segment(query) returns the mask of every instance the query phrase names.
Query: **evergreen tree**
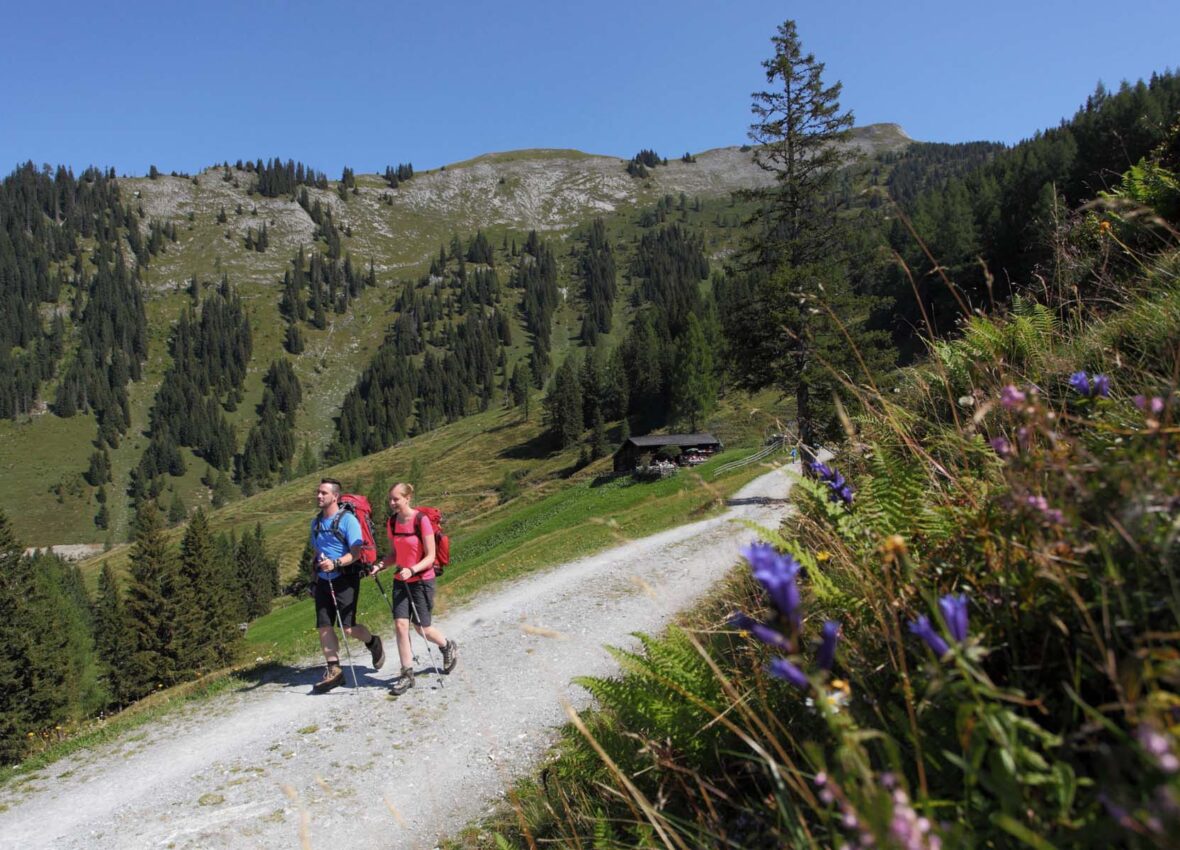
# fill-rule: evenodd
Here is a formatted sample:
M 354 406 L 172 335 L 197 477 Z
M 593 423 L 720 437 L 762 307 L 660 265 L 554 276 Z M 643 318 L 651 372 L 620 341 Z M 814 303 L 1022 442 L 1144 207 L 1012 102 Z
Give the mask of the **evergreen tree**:
M 546 402 L 546 420 L 551 437 L 563 449 L 578 444 L 583 428 L 583 407 L 577 355 L 570 354 L 564 361 L 555 374 Z
M 717 399 L 718 385 L 712 353 L 696 316 L 689 314 L 686 332 L 676 344 L 670 388 L 672 420 L 687 424 L 692 432 L 698 432 L 698 427 L 713 409 Z
M 93 614 L 94 634 L 96 653 L 102 664 L 101 673 L 111 704 L 117 707 L 128 705 L 134 698 L 130 669 L 131 658 L 128 648 L 131 644 L 132 636 L 123 601 L 113 569 L 109 563 L 104 563 L 98 581 L 98 592 Z
M 513 370 L 510 389 L 514 406 L 522 408 L 522 417 L 526 422 L 529 417 L 529 407 L 531 386 L 533 382 L 528 363 L 522 360 L 517 362 Z
M 0 655 L 0 761 L 7 763 L 18 762 L 26 750 L 26 734 L 38 728 L 43 721 L 36 714 L 32 691 L 36 682 L 31 657 L 32 653 L 31 638 L 38 627 L 24 602 L 27 579 L 22 563 L 22 547 L 17 541 L 5 514 L 0 511 L 0 639 L 4 641 L 5 652 Z
M 271 600 L 277 595 L 279 588 L 278 561 L 268 553 L 259 523 L 253 533 L 245 533 L 238 544 L 235 556 L 240 597 L 244 602 L 246 619 L 254 619 L 268 612 Z
M 97 487 L 111 480 L 110 457 L 104 448 L 91 454 L 88 469 L 85 475 L 87 482 Z
M 128 689 L 134 698 L 142 697 L 160 685 L 169 685 L 176 681 L 175 611 L 174 598 L 176 579 L 176 567 L 163 535 L 163 525 L 156 506 L 150 501 L 141 505 L 137 516 L 126 600 L 126 610 L 131 632 Z
M 651 427 L 663 421 L 665 415 L 664 392 L 664 360 L 663 343 L 654 325 L 650 311 L 645 310 L 638 316 L 624 345 L 624 356 L 626 363 L 627 383 L 630 388 L 629 400 L 629 410 L 643 418 Z
M 859 302 L 848 278 L 841 226 L 832 190 L 839 172 L 854 156 L 845 141 L 854 119 L 839 106 L 840 83 L 826 86 L 822 78 L 824 67 L 812 54 L 804 55 L 793 21 L 786 21 L 773 39 L 775 55 L 763 63 L 770 90 L 754 93 L 753 109 L 757 121 L 749 131 L 756 144 L 755 161 L 775 177 L 775 186 L 753 193 L 761 203 L 757 233 L 746 254 L 751 266 L 746 276 L 725 291 L 727 329 L 736 379 L 750 389 L 774 384 L 795 397 L 800 440 L 810 448 L 836 428 L 835 418 L 824 411 L 836 376 L 856 373 L 854 354 L 836 323 L 841 316 L 856 348 L 873 349 L 872 360 L 883 343 L 881 335 L 857 334 L 872 304 Z M 821 359 L 820 349 L 837 360 Z
M 293 355 L 301 354 L 305 348 L 305 344 L 302 333 L 298 325 L 292 323 L 287 326 L 285 341 L 285 347 L 287 351 Z
M 204 512 L 199 508 L 193 515 L 181 543 L 180 562 L 178 633 L 182 649 L 180 655 L 185 670 L 201 672 L 230 661 L 240 636 L 232 597 L 235 591 L 233 576 L 229 572 L 230 564 L 217 556 Z
M 609 446 L 605 424 L 601 408 L 597 407 L 593 410 L 592 423 L 592 434 L 590 448 L 590 456 L 592 460 L 596 460 L 606 455 L 609 451 Z
M 174 491 L 169 507 L 168 516 L 169 525 L 174 526 L 183 522 L 187 516 L 187 509 L 179 493 Z

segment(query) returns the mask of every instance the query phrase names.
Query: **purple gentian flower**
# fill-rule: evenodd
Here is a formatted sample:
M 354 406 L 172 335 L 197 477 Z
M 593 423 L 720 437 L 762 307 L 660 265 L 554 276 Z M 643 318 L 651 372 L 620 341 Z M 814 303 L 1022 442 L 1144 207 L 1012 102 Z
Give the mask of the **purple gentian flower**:
M 810 688 L 810 683 L 805 673 L 787 659 L 783 658 L 775 658 L 770 663 L 767 669 L 774 676 L 788 682 L 801 690 L 805 691 Z
M 1104 374 L 1098 374 L 1093 376 L 1092 381 L 1092 395 L 1105 398 L 1109 397 L 1109 377 Z
M 766 589 L 775 608 L 798 629 L 801 619 L 801 599 L 795 578 L 801 566 L 789 555 L 780 553 L 770 544 L 759 541 L 749 546 L 743 551 L 743 555 L 750 564 L 753 575 Z
M 769 626 L 748 616 L 742 612 L 735 612 L 729 622 L 733 627 L 750 633 L 759 640 L 769 645 L 790 652 L 790 643 L 781 633 Z
M 995 452 L 998 457 L 1005 459 L 1011 457 L 1013 453 L 1012 446 L 1006 438 L 1002 437 L 996 437 L 989 441 L 989 444 Z
M 833 470 L 825 464 L 817 461 L 810 464 L 810 468 L 815 475 L 824 480 L 829 480 L 833 474 Z
M 951 593 L 939 598 L 939 608 L 947 626 L 949 632 L 956 642 L 961 643 L 966 641 L 968 634 L 968 599 L 966 593 L 961 593 L 957 597 Z
M 1017 408 L 1027 400 L 1026 394 L 1014 385 L 1010 384 L 1001 388 L 1000 395 L 1000 401 L 1003 408 L 1011 410 Z
M 847 482 L 842 474 L 825 464 L 816 462 L 810 465 L 811 469 L 822 480 L 826 482 L 830 490 L 829 499 L 833 502 L 843 502 L 846 506 L 851 507 L 855 491 Z
M 1081 395 L 1089 397 L 1091 393 L 1087 372 L 1081 371 L 1070 374 L 1068 385 Z
M 927 615 L 922 615 L 916 621 L 912 621 L 909 625 L 909 630 L 914 634 L 920 637 L 939 658 L 944 657 L 949 651 L 949 646 L 945 641 L 934 629 Z
M 822 669 L 830 672 L 834 664 L 836 648 L 840 630 L 840 622 L 830 620 L 825 622 L 822 628 L 822 641 L 816 656 L 817 665 Z

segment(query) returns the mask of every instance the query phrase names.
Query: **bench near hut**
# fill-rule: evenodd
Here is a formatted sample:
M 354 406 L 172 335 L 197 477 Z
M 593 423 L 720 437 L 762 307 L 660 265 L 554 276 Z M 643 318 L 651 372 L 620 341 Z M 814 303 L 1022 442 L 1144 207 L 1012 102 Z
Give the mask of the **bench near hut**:
M 633 472 L 638 468 L 661 463 L 673 465 L 673 472 L 675 465 L 693 465 L 704 461 L 723 448 L 722 443 L 709 433 L 654 435 L 628 438 L 615 453 L 613 463 L 614 472 Z

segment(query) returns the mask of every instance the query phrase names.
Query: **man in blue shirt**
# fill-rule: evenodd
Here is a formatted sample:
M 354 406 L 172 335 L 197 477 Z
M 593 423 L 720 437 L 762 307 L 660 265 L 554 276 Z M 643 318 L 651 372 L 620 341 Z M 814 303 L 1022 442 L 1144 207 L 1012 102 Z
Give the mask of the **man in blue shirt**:
M 339 643 L 335 630 L 338 621 L 346 635 L 363 642 L 370 651 L 373 667 L 379 670 L 384 662 L 385 656 L 381 639 L 362 625 L 354 623 L 361 576 L 359 562 L 363 540 L 358 520 L 352 512 L 343 510 L 339 504 L 341 488 L 339 481 L 325 477 L 315 492 L 320 513 L 312 520 L 310 532 L 311 544 L 315 552 L 315 580 L 316 624 L 326 663 L 325 675 L 312 689 L 317 693 L 327 692 L 343 683 L 344 675 L 339 659 Z

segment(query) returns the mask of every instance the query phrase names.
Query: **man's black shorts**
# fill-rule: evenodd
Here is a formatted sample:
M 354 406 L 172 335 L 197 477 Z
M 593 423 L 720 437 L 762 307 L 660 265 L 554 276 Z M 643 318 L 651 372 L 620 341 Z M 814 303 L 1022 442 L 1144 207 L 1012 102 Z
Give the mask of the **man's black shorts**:
M 317 579 L 315 587 L 316 619 L 316 627 L 333 626 L 337 625 L 336 609 L 333 605 L 332 595 L 333 591 L 339 608 L 340 620 L 343 627 L 352 627 L 355 623 L 356 609 L 360 583 L 360 575 L 338 577 L 330 583 L 321 579 Z
M 424 628 L 432 624 L 432 612 L 435 595 L 435 579 L 409 583 L 398 581 L 394 582 L 393 597 L 394 619 L 408 619 Z M 413 610 L 409 604 L 412 596 Z M 415 612 L 418 616 L 414 617 Z

